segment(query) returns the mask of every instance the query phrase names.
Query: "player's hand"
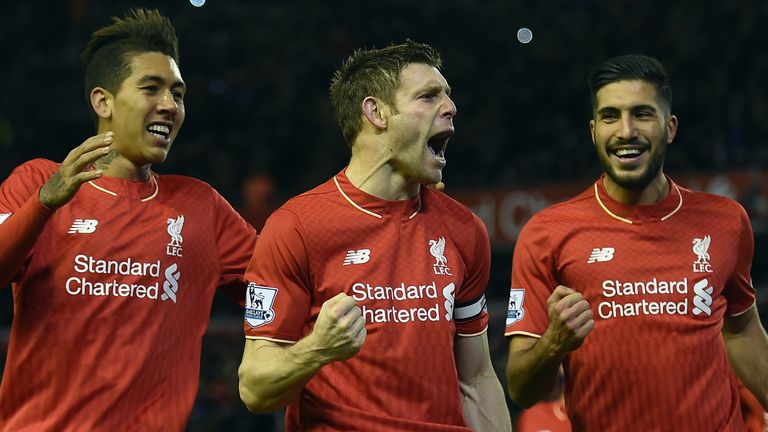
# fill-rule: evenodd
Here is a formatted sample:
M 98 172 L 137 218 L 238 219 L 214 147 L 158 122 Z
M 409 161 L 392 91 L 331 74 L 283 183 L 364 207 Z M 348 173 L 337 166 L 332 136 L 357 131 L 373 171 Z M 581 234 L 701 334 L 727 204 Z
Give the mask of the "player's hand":
M 552 344 L 555 351 L 564 354 L 580 347 L 587 335 L 591 332 L 595 325 L 592 312 L 588 303 L 580 293 L 560 284 L 547 299 L 550 324 L 546 332 L 547 340 Z
M 367 335 L 365 327 L 366 321 L 354 299 L 344 293 L 339 294 L 323 303 L 314 327 L 312 334 L 316 348 L 328 363 L 339 360 L 345 360 L 352 357 L 360 351 Z
M 40 190 L 40 200 L 43 205 L 51 209 L 59 208 L 70 201 L 83 183 L 103 176 L 103 170 L 88 170 L 92 163 L 109 153 L 109 146 L 113 141 L 113 132 L 108 132 L 91 137 L 69 152 L 57 171 L 47 181 Z

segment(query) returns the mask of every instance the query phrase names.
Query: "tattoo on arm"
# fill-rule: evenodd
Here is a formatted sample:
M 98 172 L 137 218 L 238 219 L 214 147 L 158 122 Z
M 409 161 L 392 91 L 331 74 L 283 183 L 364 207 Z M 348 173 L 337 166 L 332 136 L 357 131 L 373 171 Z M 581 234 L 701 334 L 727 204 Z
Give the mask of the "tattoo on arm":
M 59 205 L 57 197 L 54 197 L 54 193 L 63 189 L 65 185 L 61 173 L 57 170 L 41 189 L 39 195 L 41 203 L 47 207 L 54 208 Z

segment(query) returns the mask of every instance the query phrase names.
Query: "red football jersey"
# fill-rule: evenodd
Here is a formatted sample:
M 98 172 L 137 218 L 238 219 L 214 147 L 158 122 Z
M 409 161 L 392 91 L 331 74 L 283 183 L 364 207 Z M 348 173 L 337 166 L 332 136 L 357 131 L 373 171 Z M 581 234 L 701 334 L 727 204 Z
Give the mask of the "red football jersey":
M 287 202 L 268 219 L 245 277 L 250 284 L 246 298 L 245 333 L 248 338 L 294 343 L 311 331 L 322 304 L 342 291 L 356 299 L 366 319 L 367 338 L 361 351 L 351 359 L 326 365 L 305 386 L 298 402 L 287 408 L 287 430 L 340 431 L 470 431 L 465 425 L 453 349 L 455 336 L 477 336 L 486 330 L 488 321 L 484 292 L 489 275 L 490 249 L 487 232 L 481 221 L 465 207 L 442 193 L 424 188 L 415 199 L 400 201 L 380 200 L 352 186 L 343 171 L 328 182 Z
M 563 398 L 552 401 L 542 401 L 527 409 L 523 410 L 517 420 L 515 432 L 571 432 L 571 426 L 566 411 Z
M 135 182 L 105 177 L 82 185 L 73 200 L 53 213 L 16 278 L 13 288 L 14 316 L 7 359 L 0 392 L 0 431 L 164 430 L 181 432 L 186 424 L 197 391 L 201 345 L 216 287 L 241 282 L 257 236 L 218 193 L 205 183 L 187 177 L 153 174 L 150 182 Z M 38 200 L 38 189 L 58 167 L 48 160 L 34 160 L 18 167 L 0 187 L 0 214 L 11 214 L 29 200 Z
M 745 430 L 739 409 L 738 390 L 729 366 L 721 330 L 725 314 L 738 315 L 753 306 L 755 299 L 750 273 L 754 242 L 749 219 L 741 206 L 725 197 L 685 190 L 670 181 L 670 194 L 657 205 L 630 207 L 612 200 L 602 188 L 602 178 L 594 186 L 570 201 L 553 206 L 535 215 L 522 231 L 515 248 L 506 334 L 542 335 L 548 325 L 547 298 L 559 283 L 579 291 L 591 305 L 596 325 L 581 347 L 565 357 L 566 403 L 574 431 L 626 431 L 631 430 L 719 432 Z

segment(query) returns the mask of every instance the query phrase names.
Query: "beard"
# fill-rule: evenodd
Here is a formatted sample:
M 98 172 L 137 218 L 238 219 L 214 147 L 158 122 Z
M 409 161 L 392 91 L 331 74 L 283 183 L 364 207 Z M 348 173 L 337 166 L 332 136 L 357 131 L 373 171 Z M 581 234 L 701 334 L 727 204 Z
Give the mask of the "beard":
M 615 183 L 623 188 L 630 190 L 642 190 L 648 186 L 658 175 L 662 168 L 666 154 L 668 134 L 666 130 L 658 143 L 652 144 L 650 148 L 651 156 L 650 162 L 645 166 L 640 168 L 640 172 L 634 171 L 629 173 L 623 172 L 611 163 L 610 156 L 606 145 L 606 151 L 602 152 L 598 151 L 598 155 L 606 173 Z M 632 144 L 637 141 L 631 141 L 627 144 Z

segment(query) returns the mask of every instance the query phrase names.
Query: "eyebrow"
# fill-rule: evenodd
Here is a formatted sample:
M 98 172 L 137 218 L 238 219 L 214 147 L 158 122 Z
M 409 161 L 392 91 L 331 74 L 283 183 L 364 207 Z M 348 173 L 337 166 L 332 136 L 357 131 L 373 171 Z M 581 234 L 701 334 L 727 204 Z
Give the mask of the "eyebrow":
M 164 78 L 158 75 L 143 75 L 138 81 L 138 85 L 143 85 L 149 83 L 154 83 L 163 84 L 167 81 Z M 182 81 L 178 80 L 171 85 L 171 88 L 186 88 L 186 84 Z
M 655 113 L 659 111 L 654 106 L 646 104 L 641 104 L 630 107 L 630 112 L 636 112 L 640 111 L 647 110 L 651 111 Z M 613 113 L 621 111 L 618 107 L 608 106 L 597 110 L 597 114 Z
M 424 92 L 439 92 L 445 90 L 446 94 L 449 95 L 451 94 L 451 87 L 448 85 L 444 86 L 437 82 L 429 82 L 418 90 L 419 93 Z

